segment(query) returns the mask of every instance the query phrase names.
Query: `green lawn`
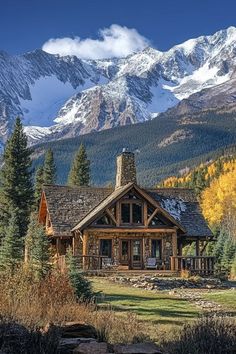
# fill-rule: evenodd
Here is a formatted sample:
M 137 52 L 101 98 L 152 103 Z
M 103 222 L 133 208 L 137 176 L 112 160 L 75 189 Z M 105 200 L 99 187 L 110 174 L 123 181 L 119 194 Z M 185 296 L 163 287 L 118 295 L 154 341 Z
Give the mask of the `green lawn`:
M 203 298 L 213 301 L 222 305 L 224 309 L 228 312 L 231 312 L 235 314 L 236 316 L 236 289 L 234 290 L 217 290 L 211 293 L 205 294 L 204 293 Z
M 197 317 L 201 312 L 194 305 L 189 303 L 188 301 L 176 298 L 168 294 L 168 292 L 160 292 L 156 293 L 132 287 L 126 286 L 111 282 L 102 277 L 92 278 L 93 287 L 95 291 L 101 292 L 98 298 L 98 303 L 100 307 L 106 307 L 107 305 L 111 305 L 112 309 L 121 315 L 130 312 L 134 312 L 139 320 L 142 321 L 149 335 L 153 336 L 153 332 L 169 332 L 174 327 L 182 326 L 186 321 L 190 321 Z

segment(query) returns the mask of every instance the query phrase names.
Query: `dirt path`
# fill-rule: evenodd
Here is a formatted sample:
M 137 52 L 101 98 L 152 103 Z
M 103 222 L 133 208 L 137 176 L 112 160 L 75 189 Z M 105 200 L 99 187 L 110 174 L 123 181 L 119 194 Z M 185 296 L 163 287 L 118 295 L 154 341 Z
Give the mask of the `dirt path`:
M 193 303 L 199 308 L 204 311 L 209 312 L 221 313 L 225 311 L 222 305 L 213 301 L 204 299 L 203 294 L 207 292 L 203 290 L 199 291 L 186 289 L 178 289 L 174 291 L 169 292 L 171 293 L 170 294 L 182 299 L 188 300 L 188 301 Z

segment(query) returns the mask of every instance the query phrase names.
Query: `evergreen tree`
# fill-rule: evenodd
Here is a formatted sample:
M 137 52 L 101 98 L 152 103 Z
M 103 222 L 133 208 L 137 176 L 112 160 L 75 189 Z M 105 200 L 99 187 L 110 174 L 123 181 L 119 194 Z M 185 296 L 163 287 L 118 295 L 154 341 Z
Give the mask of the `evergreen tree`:
M 222 267 L 228 271 L 230 271 L 232 266 L 236 251 L 236 247 L 235 243 L 232 238 L 233 237 L 227 236 L 224 243 L 223 254 L 221 262 Z
M 72 254 L 72 253 L 71 249 L 68 250 L 66 259 L 67 263 L 68 273 L 69 279 L 77 297 L 80 300 L 89 300 L 92 298 L 93 294 L 91 286 L 91 283 L 79 272 L 75 257 Z
M 12 210 L 8 225 L 5 229 L 6 230 L 5 235 L 2 242 L 0 250 L 0 271 L 7 271 L 11 273 L 15 270 L 17 266 L 23 259 L 23 240 L 19 235 L 20 233 L 18 217 L 19 213 L 17 209 L 16 210 Z
M 79 149 L 75 156 L 68 178 L 68 185 L 73 186 L 88 186 L 90 181 L 90 161 L 87 159 L 87 155 L 86 150 L 83 144 L 81 144 Z
M 38 209 L 41 197 L 42 187 L 44 183 L 44 170 L 42 166 L 41 167 L 40 165 L 36 171 L 35 178 L 35 184 L 34 188 L 35 192 L 34 191 L 35 205 L 37 211 Z
M 53 151 L 50 149 L 46 151 L 44 164 L 43 183 L 48 184 L 55 184 L 56 182 L 56 167 L 55 165 Z
M 216 261 L 217 264 L 220 265 L 222 260 L 223 254 L 223 250 L 226 237 L 227 237 L 224 231 L 222 229 L 219 235 L 218 235 L 216 243 L 214 248 L 213 255 L 215 257 Z
M 44 230 L 43 226 L 39 224 L 37 218 L 37 214 L 32 214 L 31 219 L 28 230 L 25 240 L 25 260 L 36 279 L 40 279 L 46 275 L 50 268 L 50 259 L 49 240 Z
M 32 176 L 30 155 L 31 151 L 27 147 L 27 138 L 23 130 L 20 118 L 17 118 L 12 136 L 9 139 L 6 145 L 3 156 L 3 165 L 0 178 L 1 189 L 0 194 L 1 194 L 0 215 L 0 226 L 2 230 L 7 226 L 12 210 L 17 210 L 18 215 L 16 219 L 19 224 L 19 231 L 18 236 L 21 237 L 25 236 L 27 229 L 31 207 L 33 200 L 33 195 Z

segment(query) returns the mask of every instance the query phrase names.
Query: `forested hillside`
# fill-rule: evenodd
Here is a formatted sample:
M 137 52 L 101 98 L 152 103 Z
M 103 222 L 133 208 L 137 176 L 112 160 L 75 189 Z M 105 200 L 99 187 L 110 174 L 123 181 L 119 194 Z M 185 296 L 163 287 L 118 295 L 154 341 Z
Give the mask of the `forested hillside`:
M 211 159 L 204 162 L 192 169 L 188 167 L 179 172 L 178 176 L 170 176 L 160 183 L 161 186 L 166 187 L 185 187 L 194 188 L 198 195 L 206 188 L 210 186 L 212 182 L 220 176 L 224 174 L 224 175 L 235 170 L 236 168 L 236 146 L 232 146 L 231 148 L 225 149 L 221 156 L 215 159 Z
M 115 159 L 117 154 L 121 152 L 124 147 L 136 152 L 138 179 L 139 183 L 145 186 L 153 186 L 166 177 L 172 175 L 176 175 L 183 169 L 199 165 L 202 162 L 221 156 L 225 148 L 235 144 L 236 140 L 236 134 L 235 113 L 219 113 L 211 111 L 189 117 L 183 116 L 177 118 L 173 116 L 162 114 L 151 121 L 140 124 L 114 128 L 115 129 L 85 135 L 60 141 L 50 142 L 36 146 L 33 154 L 35 166 L 41 164 L 44 152 L 49 148 L 53 149 L 57 170 L 57 182 L 62 184 L 67 181 L 68 174 L 72 160 L 81 143 L 85 145 L 91 164 L 91 171 L 92 183 L 96 185 L 104 185 L 114 182 L 115 170 Z
M 199 197 L 204 215 L 218 240 L 210 251 L 216 258 L 218 266 L 232 272 L 232 276 L 236 276 L 236 146 L 230 149 L 225 151 L 225 155 L 219 158 L 202 163 L 194 169 L 187 171 L 182 171 L 182 175 L 169 177 L 160 184 L 165 187 L 189 187 L 194 188 Z

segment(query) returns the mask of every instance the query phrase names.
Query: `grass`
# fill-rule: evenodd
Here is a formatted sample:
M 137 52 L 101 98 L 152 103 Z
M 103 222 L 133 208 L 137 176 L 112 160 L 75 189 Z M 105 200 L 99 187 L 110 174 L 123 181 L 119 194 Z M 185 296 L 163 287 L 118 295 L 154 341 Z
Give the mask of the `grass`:
M 232 312 L 232 314 L 236 315 L 236 290 L 220 290 L 209 293 L 205 294 L 204 293 L 202 297 L 208 300 L 213 301 L 221 305 L 223 305 L 222 306 L 224 310 Z
M 94 290 L 100 292 L 98 299 L 98 303 L 101 308 L 104 308 L 109 305 L 114 311 L 119 313 L 121 316 L 130 311 L 136 315 L 138 320 L 142 322 L 147 333 L 152 338 L 157 339 L 157 332 L 159 338 L 161 333 L 168 333 L 171 329 L 178 328 L 188 321 L 191 321 L 199 316 L 200 310 L 186 300 L 178 299 L 168 294 L 168 292 L 158 292 L 156 293 L 111 282 L 103 278 L 93 278 L 92 279 Z

